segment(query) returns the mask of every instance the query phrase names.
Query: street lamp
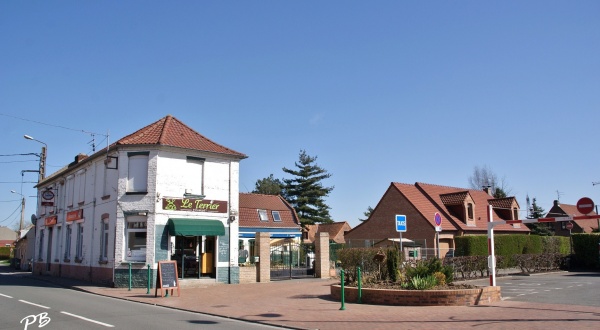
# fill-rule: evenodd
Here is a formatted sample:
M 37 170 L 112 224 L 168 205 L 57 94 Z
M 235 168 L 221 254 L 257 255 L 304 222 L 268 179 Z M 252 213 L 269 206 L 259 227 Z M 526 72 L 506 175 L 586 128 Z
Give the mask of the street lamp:
M 22 197 L 21 210 L 21 214 L 19 232 L 19 240 L 21 237 L 21 233 L 24 228 L 24 222 L 25 204 L 25 196 L 18 192 L 14 190 L 11 190 L 11 193 L 14 193 L 19 195 Z
M 46 164 L 47 148 L 47 144 L 28 135 L 24 135 L 24 139 L 32 140 L 40 143 L 44 145 L 42 148 L 42 151 L 40 155 L 39 170 L 39 174 L 38 183 L 42 181 L 45 177 Z

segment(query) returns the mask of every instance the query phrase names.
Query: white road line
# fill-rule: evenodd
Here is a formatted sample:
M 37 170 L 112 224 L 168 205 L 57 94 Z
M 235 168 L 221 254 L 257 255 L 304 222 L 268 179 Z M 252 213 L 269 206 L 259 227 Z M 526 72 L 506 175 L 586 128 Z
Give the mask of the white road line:
M 19 300 L 20 302 L 28 304 L 39 307 L 46 309 L 50 309 L 50 307 L 45 306 L 37 304 L 23 300 Z
M 67 315 L 77 318 L 93 323 L 101 325 L 107 327 L 114 327 L 114 325 L 109 324 L 101 322 L 87 318 L 74 314 L 63 311 L 61 311 L 61 313 Z
M 0 297 L 1 296 L 8 298 L 11 298 L 12 300 L 13 297 L 6 295 L 0 293 Z

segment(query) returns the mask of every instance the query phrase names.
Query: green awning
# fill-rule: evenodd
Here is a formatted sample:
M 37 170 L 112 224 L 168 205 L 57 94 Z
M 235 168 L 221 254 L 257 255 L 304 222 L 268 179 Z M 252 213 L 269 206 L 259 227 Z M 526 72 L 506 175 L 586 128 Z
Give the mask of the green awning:
M 225 235 L 225 229 L 223 223 L 218 220 L 194 219 L 174 219 L 172 218 L 168 220 L 167 226 L 170 236 L 220 236 Z

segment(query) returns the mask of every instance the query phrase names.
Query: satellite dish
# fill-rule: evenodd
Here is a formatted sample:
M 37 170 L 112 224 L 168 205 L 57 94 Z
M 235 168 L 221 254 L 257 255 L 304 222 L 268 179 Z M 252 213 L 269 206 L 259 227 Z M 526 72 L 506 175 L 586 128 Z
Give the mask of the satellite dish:
M 32 214 L 31 217 L 31 223 L 34 225 L 36 225 L 37 219 L 38 219 L 36 215 L 34 214 Z

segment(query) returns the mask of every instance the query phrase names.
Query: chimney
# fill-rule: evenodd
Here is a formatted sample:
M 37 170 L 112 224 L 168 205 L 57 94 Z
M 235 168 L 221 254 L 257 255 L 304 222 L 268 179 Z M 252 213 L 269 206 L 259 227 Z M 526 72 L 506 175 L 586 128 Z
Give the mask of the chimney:
M 484 186 L 483 189 L 483 191 L 487 193 L 488 195 L 493 196 L 491 189 L 491 186 Z
M 560 205 L 558 200 L 554 200 L 554 202 L 553 202 L 555 207 L 559 207 Z
M 71 167 L 77 164 L 87 158 L 88 158 L 88 156 L 84 154 L 81 153 L 74 157 L 74 161 L 67 166 L 70 167 Z

